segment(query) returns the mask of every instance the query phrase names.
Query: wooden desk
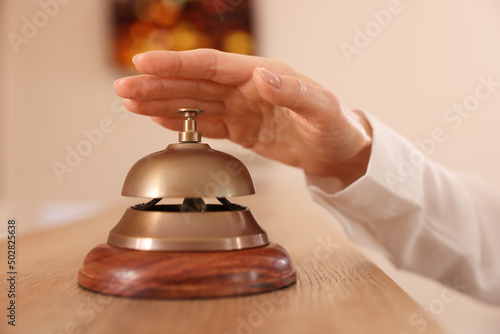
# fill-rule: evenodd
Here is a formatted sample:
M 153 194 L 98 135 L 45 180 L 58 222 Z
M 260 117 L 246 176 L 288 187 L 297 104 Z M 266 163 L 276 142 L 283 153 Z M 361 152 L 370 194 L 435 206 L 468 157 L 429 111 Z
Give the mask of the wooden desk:
M 84 290 L 77 285 L 77 273 L 87 252 L 96 245 L 105 241 L 108 233 L 123 213 L 122 209 L 113 211 L 90 220 L 55 229 L 21 237 L 18 244 L 17 327 L 7 326 L 6 311 L 7 304 L 6 279 L 1 280 L 1 315 L 0 333 L 52 334 L 69 333 L 205 333 L 230 334 L 271 333 L 387 333 L 395 334 L 418 333 L 443 333 L 438 325 L 432 321 L 406 293 L 378 268 L 363 256 L 330 225 L 312 221 L 300 225 L 292 220 L 285 223 L 293 228 L 283 229 L 283 221 L 275 222 L 280 212 L 268 215 L 270 224 L 258 212 L 254 212 L 273 240 L 279 242 L 289 251 L 298 273 L 298 281 L 294 286 L 274 292 L 250 296 L 202 300 L 146 300 L 109 297 Z M 2 278 L 6 271 L 6 243 L 0 245 L 2 261 Z

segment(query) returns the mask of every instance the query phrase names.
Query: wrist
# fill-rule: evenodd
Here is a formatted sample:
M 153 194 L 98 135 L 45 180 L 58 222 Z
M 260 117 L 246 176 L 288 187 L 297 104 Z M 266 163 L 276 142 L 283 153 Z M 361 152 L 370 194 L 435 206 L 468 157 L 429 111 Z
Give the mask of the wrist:
M 305 170 L 306 173 L 321 177 L 331 177 L 336 178 L 343 188 L 348 186 L 366 174 L 371 154 L 372 140 L 373 137 L 372 128 L 369 122 L 362 112 L 358 111 L 350 111 L 350 117 L 355 124 L 357 131 L 355 136 L 352 142 L 355 146 L 353 155 L 343 161 L 323 162 L 318 163 L 309 170 Z

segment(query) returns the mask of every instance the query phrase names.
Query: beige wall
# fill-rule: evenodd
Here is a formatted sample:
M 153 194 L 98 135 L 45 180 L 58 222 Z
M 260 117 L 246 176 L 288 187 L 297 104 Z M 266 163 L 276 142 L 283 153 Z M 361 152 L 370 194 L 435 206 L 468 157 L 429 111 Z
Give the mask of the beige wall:
M 350 107 L 368 110 L 413 141 L 430 140 L 433 129 L 442 128 L 448 138 L 431 152 L 432 157 L 453 169 L 479 173 L 500 187 L 497 125 L 500 121 L 500 88 L 480 103 L 479 107 L 455 129 L 442 118 L 449 108 L 470 98 L 479 82 L 478 78 L 493 75 L 500 81 L 499 3 L 493 0 L 469 1 L 379 1 L 318 0 L 312 1 L 258 0 L 256 11 L 259 54 L 284 60 L 336 92 Z M 0 98 L 1 163 L 0 168 L 0 207 L 2 217 L 15 217 L 21 222 L 21 232 L 55 225 L 103 210 L 122 201 L 119 190 L 130 166 L 139 158 L 176 140 L 174 133 L 165 131 L 145 118 L 123 113 L 112 87 L 113 81 L 122 75 L 110 67 L 107 28 L 107 1 L 92 0 L 82 1 L 70 0 L 59 8 L 43 27 L 15 52 L 5 37 L 10 32 L 21 33 L 23 16 L 31 20 L 42 9 L 36 0 L 4 0 L 1 9 Z M 328 224 L 336 222 L 307 198 L 300 171 L 260 159 L 251 161 L 234 146 L 224 141 L 211 141 L 213 146 L 237 155 L 249 166 L 260 194 L 281 193 L 289 207 L 302 207 L 301 212 L 283 212 L 282 218 L 294 214 L 322 219 Z M 481 323 L 484 333 L 500 327 L 496 318 L 500 311 L 461 297 L 436 317 L 459 334 L 471 332 L 467 324 Z M 414 276 L 396 271 L 375 252 L 366 252 L 425 307 L 432 304 L 443 290 L 439 285 L 426 283 Z M 68 147 L 74 149 L 86 138 L 83 132 L 98 128 L 101 122 L 109 122 L 111 129 L 73 169 L 59 180 L 51 167 L 54 162 L 64 163 Z M 389 9 L 394 12 L 380 31 L 373 30 L 367 47 L 361 46 L 349 63 L 340 49 L 341 42 L 355 45 L 356 29 L 378 28 L 372 12 Z M 266 204 L 253 197 L 252 204 L 263 208 Z
M 494 107 L 500 105 L 500 90 L 481 102 L 479 107 L 455 129 L 442 119 L 447 109 L 474 93 L 479 77 L 500 76 L 500 48 L 496 35 L 500 24 L 488 6 L 499 6 L 492 1 L 469 4 L 465 11 L 461 3 L 449 0 L 431 4 L 419 2 L 400 1 L 399 11 L 377 35 L 348 62 L 340 50 L 340 43 L 352 44 L 358 27 L 363 29 L 374 21 L 371 11 L 386 10 L 395 1 L 359 1 L 354 4 L 346 0 L 301 2 L 261 1 L 256 12 L 259 54 L 282 59 L 333 90 L 352 108 L 363 108 L 371 112 L 413 141 L 429 141 L 433 128 L 443 128 L 448 140 L 437 144 L 431 156 L 453 169 L 475 171 L 500 186 L 500 178 L 496 172 L 499 163 L 496 148 L 495 127 L 500 118 Z M 145 153 L 161 148 L 175 137 L 143 117 L 123 114 L 111 83 L 122 74 L 110 67 L 107 28 L 107 5 L 105 1 L 65 1 L 44 26 L 15 52 L 6 38 L 2 38 L 2 146 L 4 150 L 1 166 L 3 203 L 9 203 L 10 212 L 25 218 L 25 229 L 37 226 L 41 215 L 47 224 L 54 220 L 42 214 L 59 202 L 84 201 L 88 204 L 117 198 L 122 181 L 131 163 Z M 103 119 L 110 119 L 112 129 L 71 172 L 63 174 L 60 182 L 53 169 L 53 162 L 65 162 L 68 147 L 75 149 L 87 137 L 81 132 L 96 129 Z M 3 3 L 3 37 L 12 32 L 20 34 L 24 17 L 32 21 L 41 9 L 39 3 L 33 0 L 20 2 L 10 0 Z

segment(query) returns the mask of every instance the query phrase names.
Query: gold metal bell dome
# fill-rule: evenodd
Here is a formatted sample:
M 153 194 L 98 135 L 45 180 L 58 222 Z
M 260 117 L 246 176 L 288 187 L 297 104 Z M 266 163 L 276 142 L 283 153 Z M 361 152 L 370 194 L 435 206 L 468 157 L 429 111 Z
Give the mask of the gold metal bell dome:
M 194 118 L 203 111 L 195 109 L 181 109 L 177 112 L 183 113 L 186 118 L 183 131 L 179 133 L 179 143 L 169 145 L 165 150 L 151 154 L 141 159 L 133 165 L 124 183 L 122 191 L 123 196 L 154 198 L 177 197 L 197 198 L 206 197 L 227 197 L 249 195 L 256 193 L 249 172 L 243 163 L 231 155 L 211 149 L 208 144 L 201 144 L 201 134 L 196 131 L 196 125 Z
M 228 197 L 250 195 L 256 193 L 248 170 L 241 161 L 228 154 L 211 149 L 208 144 L 194 143 L 178 143 L 169 145 L 165 150 L 148 155 L 134 164 L 127 176 L 122 191 L 123 196 L 153 198 L 180 197 Z

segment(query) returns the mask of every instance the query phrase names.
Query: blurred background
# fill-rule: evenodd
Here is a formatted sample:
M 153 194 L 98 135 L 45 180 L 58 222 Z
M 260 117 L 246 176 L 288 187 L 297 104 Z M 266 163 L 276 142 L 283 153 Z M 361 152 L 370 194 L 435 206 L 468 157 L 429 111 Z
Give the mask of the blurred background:
M 151 49 L 186 49 L 198 47 L 213 47 L 232 52 L 253 54 L 280 59 L 334 91 L 349 107 L 365 109 L 414 142 L 421 143 L 429 139 L 434 129 L 441 128 L 447 139 L 427 152 L 432 158 L 454 170 L 468 171 L 479 174 L 500 188 L 498 137 L 500 87 L 492 87 L 488 99 L 473 99 L 477 85 L 491 77 L 500 82 L 500 2 L 493 0 L 464 1 L 442 0 L 430 2 L 403 0 L 268 1 L 216 0 L 197 1 L 109 0 L 0 0 L 0 176 L 0 212 L 3 220 L 12 217 L 18 219 L 20 233 L 27 233 L 77 221 L 116 207 L 124 207 L 132 202 L 120 196 L 122 183 L 132 164 L 144 155 L 163 149 L 168 143 L 177 141 L 176 133 L 165 130 L 148 119 L 125 111 L 113 88 L 113 82 L 120 77 L 134 73 L 130 61 L 134 54 Z M 309 199 L 301 171 L 254 156 L 224 140 L 208 140 L 211 146 L 239 157 L 249 168 L 257 188 L 250 205 L 258 214 L 275 195 L 288 210 L 274 212 L 276 219 L 282 221 L 299 216 L 307 224 L 314 222 L 332 225 L 342 233 L 337 221 Z M 500 308 L 483 304 L 461 295 L 443 310 L 432 311 L 433 303 L 443 291 L 443 286 L 417 276 L 396 270 L 377 252 L 365 249 L 365 253 L 426 309 L 451 333 L 500 333 Z M 466 103 L 470 111 L 459 117 L 449 112 L 454 105 Z M 452 123 L 445 121 L 446 115 L 455 117 Z

